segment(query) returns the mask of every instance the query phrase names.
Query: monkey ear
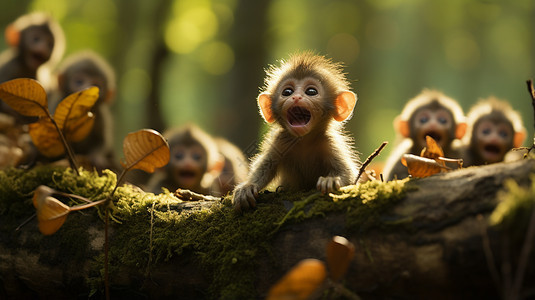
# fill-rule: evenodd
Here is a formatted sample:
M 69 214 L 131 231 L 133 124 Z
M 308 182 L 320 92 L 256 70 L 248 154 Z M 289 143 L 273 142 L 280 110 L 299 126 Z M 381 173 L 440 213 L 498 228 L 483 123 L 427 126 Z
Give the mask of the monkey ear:
M 409 121 L 403 120 L 402 120 L 400 116 L 397 116 L 394 121 L 394 127 L 396 131 L 400 133 L 403 137 L 407 138 L 410 137 L 410 130 Z
M 20 31 L 17 30 L 13 24 L 11 24 L 7 26 L 5 32 L 5 38 L 7 43 L 12 47 L 16 47 L 19 45 L 20 39 Z
M 520 132 L 515 132 L 513 140 L 513 146 L 516 148 L 520 147 L 522 144 L 526 136 L 526 132 L 524 131 L 518 131 Z
M 467 130 L 467 123 L 465 122 L 459 122 L 457 125 L 455 132 L 455 137 L 458 139 L 462 139 L 462 138 L 465 134 Z
M 351 115 L 355 106 L 357 99 L 356 95 L 353 92 L 346 91 L 339 93 L 334 102 L 335 107 L 334 120 L 341 122 L 349 118 Z
M 270 95 L 266 93 L 261 93 L 263 94 L 260 94 L 257 101 L 263 117 L 266 121 L 266 122 L 271 123 L 275 121 L 271 106 L 272 104 L 271 96 Z

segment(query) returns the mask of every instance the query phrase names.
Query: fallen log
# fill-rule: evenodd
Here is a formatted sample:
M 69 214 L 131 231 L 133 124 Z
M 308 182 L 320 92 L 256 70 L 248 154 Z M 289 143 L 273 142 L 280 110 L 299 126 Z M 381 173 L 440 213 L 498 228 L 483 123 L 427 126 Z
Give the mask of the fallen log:
M 302 259 L 315 258 L 325 261 L 325 247 L 334 235 L 344 236 L 355 245 L 355 257 L 340 284 L 363 299 L 508 299 L 512 292 L 528 221 L 518 217 L 510 227 L 489 226 L 489 217 L 504 197 L 508 180 L 514 181 L 520 188 L 532 186 L 531 177 L 535 169 L 535 160 L 528 160 L 469 168 L 424 178 L 387 183 L 373 183 L 345 188 L 341 193 L 324 197 L 312 191 L 304 193 L 263 193 L 258 200 L 258 210 L 241 214 L 234 212 L 228 202 L 183 202 L 169 194 L 152 195 L 126 188 L 118 190 L 113 210 L 116 222 L 111 222 L 110 279 L 112 297 L 127 296 L 135 298 L 215 298 L 219 299 L 264 298 L 272 285 Z M 0 298 L 40 297 L 62 299 L 82 296 L 100 298 L 103 294 L 103 232 L 102 211 L 94 210 L 69 216 L 64 226 L 54 235 L 44 236 L 39 233 L 35 219 L 19 231 L 14 229 L 33 213 L 30 200 L 32 188 L 44 182 L 34 182 L 15 192 L 6 192 L 9 187 L 2 187 L 9 197 L 0 198 Z M 95 197 L 94 189 L 104 194 L 112 185 L 98 178 L 88 179 L 83 190 L 79 181 L 73 188 L 73 172 L 54 171 L 54 180 L 45 183 L 55 188 Z M 535 258 L 528 262 L 518 297 L 528 296 L 535 276 Z M 530 216 L 531 206 L 523 209 L 520 215 Z M 17 185 L 7 182 L 14 190 Z

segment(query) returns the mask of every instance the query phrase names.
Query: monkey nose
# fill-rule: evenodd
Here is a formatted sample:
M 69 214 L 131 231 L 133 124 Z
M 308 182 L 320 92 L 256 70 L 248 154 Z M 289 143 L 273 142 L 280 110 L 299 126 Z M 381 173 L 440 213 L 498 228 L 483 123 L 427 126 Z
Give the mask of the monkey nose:
M 302 99 L 302 96 L 300 95 L 296 95 L 292 96 L 292 98 L 294 101 L 298 101 Z

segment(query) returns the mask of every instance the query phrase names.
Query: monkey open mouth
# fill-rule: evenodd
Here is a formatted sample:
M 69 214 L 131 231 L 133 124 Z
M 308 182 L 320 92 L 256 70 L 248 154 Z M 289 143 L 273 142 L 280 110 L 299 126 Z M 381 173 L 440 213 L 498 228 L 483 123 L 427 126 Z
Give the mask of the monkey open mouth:
M 185 179 L 191 179 L 195 178 L 196 174 L 196 172 L 189 170 L 181 170 L 183 171 L 179 171 L 178 174 L 179 177 Z
M 492 155 L 499 155 L 501 153 L 501 149 L 498 145 L 492 144 L 488 144 L 484 146 L 484 151 Z
M 41 53 L 33 53 L 32 56 L 33 59 L 41 64 L 45 63 L 49 58 L 48 56 Z
M 294 106 L 287 110 L 287 119 L 288 123 L 292 126 L 304 126 L 308 124 L 310 122 L 311 118 L 311 112 L 307 109 L 304 107 L 298 106 Z

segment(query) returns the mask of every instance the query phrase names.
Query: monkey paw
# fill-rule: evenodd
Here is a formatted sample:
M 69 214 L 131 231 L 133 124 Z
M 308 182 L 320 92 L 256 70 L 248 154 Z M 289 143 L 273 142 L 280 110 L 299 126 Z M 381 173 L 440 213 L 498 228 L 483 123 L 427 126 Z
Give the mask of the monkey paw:
M 258 187 L 254 184 L 246 183 L 238 185 L 234 191 L 234 196 L 232 201 L 234 208 L 238 211 L 242 211 L 256 206 L 256 201 L 255 199 L 258 195 Z
M 334 177 L 327 176 L 327 177 L 320 176 L 317 182 L 317 189 L 323 193 L 324 194 L 338 190 L 341 186 L 341 180 L 340 176 Z

